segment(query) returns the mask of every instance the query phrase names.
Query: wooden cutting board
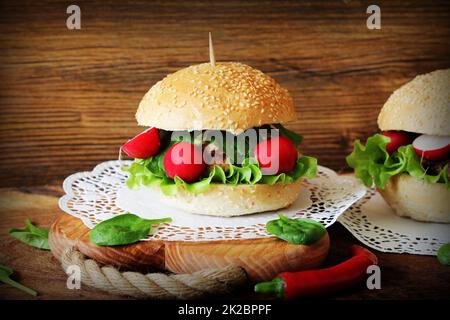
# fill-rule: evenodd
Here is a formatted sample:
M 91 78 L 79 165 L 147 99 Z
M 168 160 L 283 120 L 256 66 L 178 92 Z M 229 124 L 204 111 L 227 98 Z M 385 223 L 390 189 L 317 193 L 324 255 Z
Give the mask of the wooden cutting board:
M 49 242 L 52 252 L 59 260 L 65 247 L 74 246 L 83 254 L 101 263 L 115 266 L 121 269 L 146 271 L 153 270 L 166 270 L 178 273 L 191 273 L 202 269 L 223 267 L 232 264 L 243 267 L 252 281 L 261 281 L 270 280 L 282 271 L 295 271 L 314 268 L 318 267 L 327 256 L 329 249 L 329 237 L 327 233 L 321 240 L 310 246 L 294 245 L 275 238 L 270 238 L 218 241 L 191 242 L 173 241 L 143 241 L 130 245 L 110 247 L 100 247 L 90 242 L 88 236 L 89 229 L 78 219 L 67 214 L 61 214 L 50 227 Z

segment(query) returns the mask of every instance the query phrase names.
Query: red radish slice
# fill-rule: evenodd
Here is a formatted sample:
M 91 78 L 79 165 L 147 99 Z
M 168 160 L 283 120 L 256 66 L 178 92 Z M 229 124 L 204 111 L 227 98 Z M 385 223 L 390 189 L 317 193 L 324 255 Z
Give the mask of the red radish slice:
M 145 159 L 151 157 L 155 155 L 159 152 L 161 143 L 159 135 L 159 130 L 156 128 L 150 128 L 139 134 L 127 142 L 122 146 L 122 150 L 129 156 L 133 158 Z
M 400 146 L 411 144 L 414 140 L 415 136 L 416 135 L 411 133 L 403 131 L 385 131 L 381 134 L 391 139 L 391 141 L 386 145 L 386 149 L 389 154 L 391 154 L 396 151 L 397 151 Z
M 179 142 L 168 149 L 164 157 L 164 168 L 168 177 L 173 178 L 177 176 L 185 181 L 189 183 L 196 181 L 206 169 L 206 166 L 204 162 L 202 148 L 188 142 Z
M 412 144 L 415 151 L 419 156 L 425 159 L 433 161 L 437 161 L 447 159 L 450 155 L 450 136 L 439 136 L 427 135 L 423 134 L 425 135 L 421 135 L 414 140 Z
M 282 173 L 288 173 L 294 169 L 298 157 L 297 150 L 294 143 L 291 140 L 284 136 L 278 136 L 261 142 L 254 148 L 254 154 L 260 166 L 265 174 L 270 174 L 270 175 Z

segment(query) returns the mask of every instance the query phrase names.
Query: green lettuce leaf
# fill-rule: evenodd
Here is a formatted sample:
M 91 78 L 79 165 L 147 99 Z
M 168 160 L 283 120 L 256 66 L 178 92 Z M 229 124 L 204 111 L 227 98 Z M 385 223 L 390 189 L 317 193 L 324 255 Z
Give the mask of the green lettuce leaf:
M 196 193 L 200 193 L 206 191 L 212 183 L 217 183 L 230 185 L 245 184 L 252 185 L 258 183 L 262 183 L 272 185 L 276 183 L 290 183 L 295 181 L 300 178 L 312 178 L 316 176 L 317 172 L 317 161 L 314 157 L 303 156 L 298 159 L 295 168 L 289 173 L 283 173 L 276 175 L 263 175 L 256 160 L 252 158 L 245 159 L 240 166 L 230 165 L 226 171 L 221 167 L 216 165 L 212 167 L 207 176 L 194 183 L 188 183 L 177 177 L 171 179 L 165 174 L 162 163 L 164 152 L 154 157 L 146 159 L 136 159 L 130 166 L 122 168 L 130 174 L 127 182 L 127 186 L 132 189 L 140 186 L 159 185 L 164 194 L 169 195 L 176 194 L 179 188 L 183 188 L 189 192 Z
M 448 164 L 436 175 L 428 175 L 421 163 L 420 158 L 415 152 L 412 145 L 401 146 L 398 150 L 391 155 L 386 151 L 386 146 L 391 139 L 378 133 L 373 136 L 368 138 L 364 146 L 359 140 L 355 140 L 354 150 L 346 159 L 348 165 L 355 170 L 355 176 L 363 181 L 366 186 L 370 187 L 375 184 L 375 186 L 383 190 L 390 177 L 402 173 L 406 173 L 415 178 L 424 180 L 429 183 L 441 183 L 445 184 L 447 188 L 450 188 L 450 184 L 448 176 Z

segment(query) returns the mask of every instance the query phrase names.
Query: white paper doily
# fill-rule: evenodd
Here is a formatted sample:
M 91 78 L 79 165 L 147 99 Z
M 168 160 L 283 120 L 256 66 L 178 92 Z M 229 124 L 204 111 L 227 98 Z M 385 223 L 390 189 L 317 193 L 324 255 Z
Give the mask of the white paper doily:
M 228 218 L 190 214 L 161 204 L 151 198 L 151 193 L 143 187 L 135 191 L 128 190 L 125 185 L 128 174 L 120 169 L 119 161 L 110 161 L 99 164 L 92 172 L 82 172 L 71 175 L 64 181 L 63 186 L 66 195 L 60 199 L 59 204 L 62 210 L 82 220 L 87 227 L 92 228 L 98 223 L 128 211 L 144 218 L 172 217 L 173 221 L 158 228 L 145 240 L 186 241 L 224 240 L 271 237 L 265 230 L 265 222 L 276 218 L 279 212 L 289 217 L 307 217 L 320 222 L 327 227 L 334 223 L 340 215 L 354 203 L 364 196 L 366 189 L 359 181 L 351 177 L 340 177 L 333 171 L 324 167 L 319 167 L 318 177 L 314 179 L 309 179 L 302 182 L 303 190 L 298 200 L 288 208 L 272 212 L 255 214 L 244 216 Z M 122 162 L 123 165 L 131 162 Z
M 339 217 L 339 222 L 355 236 L 359 241 L 372 248 L 383 252 L 398 253 L 406 253 L 424 255 L 436 255 L 440 246 L 450 242 L 450 224 L 429 223 L 416 221 L 408 218 L 397 216 L 376 190 L 373 188 L 368 190 L 365 196 L 349 208 L 344 214 Z

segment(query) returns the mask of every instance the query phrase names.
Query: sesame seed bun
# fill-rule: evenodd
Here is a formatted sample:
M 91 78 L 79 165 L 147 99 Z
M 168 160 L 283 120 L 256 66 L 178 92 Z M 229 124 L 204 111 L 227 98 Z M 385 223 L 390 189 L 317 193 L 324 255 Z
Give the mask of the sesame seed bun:
M 430 183 L 414 178 L 407 174 L 401 174 L 390 178 L 384 190 L 379 189 L 379 191 L 388 204 L 392 207 L 397 215 L 411 218 L 419 221 L 445 223 L 450 223 L 450 191 L 444 184 L 438 183 Z
M 245 215 L 255 213 L 275 210 L 289 206 L 297 199 L 301 189 L 301 178 L 293 183 L 283 184 L 279 183 L 272 185 L 263 184 L 245 185 L 244 184 L 233 186 L 222 184 L 211 184 L 209 188 L 204 192 L 197 194 L 191 193 L 185 190 L 181 189 L 173 196 L 164 195 L 158 186 L 152 186 L 148 187 L 149 191 L 155 194 L 160 202 L 172 207 L 184 210 L 191 213 L 225 217 Z
M 384 131 L 391 130 L 401 130 L 424 134 L 445 136 L 450 135 L 450 69 L 445 69 L 418 76 L 398 89 L 392 94 L 384 105 L 378 117 L 378 125 L 380 129 Z
M 267 124 L 284 123 L 295 119 L 293 101 L 287 90 L 283 88 L 272 78 L 262 72 L 242 63 L 227 62 L 229 63 L 217 63 L 214 68 L 210 63 L 206 63 L 187 67 L 167 76 L 152 87 L 145 95 L 139 105 L 136 116 L 139 125 L 154 127 L 167 130 L 223 130 L 238 134 L 250 128 Z

